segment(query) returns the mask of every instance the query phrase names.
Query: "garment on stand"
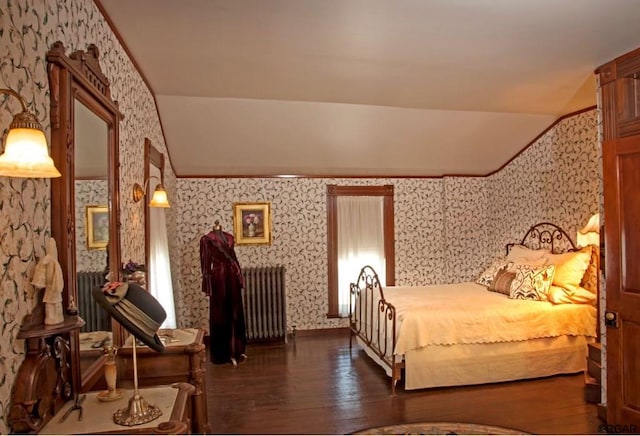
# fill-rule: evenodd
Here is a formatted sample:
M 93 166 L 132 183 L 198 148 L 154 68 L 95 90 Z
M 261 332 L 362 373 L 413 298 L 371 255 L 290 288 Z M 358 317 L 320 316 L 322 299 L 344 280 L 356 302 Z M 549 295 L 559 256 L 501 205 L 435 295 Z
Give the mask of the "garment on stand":
M 234 236 L 217 228 L 200 238 L 200 251 L 202 274 L 202 291 L 209 297 L 210 339 L 210 358 L 213 363 L 235 363 L 246 358 L 246 331 L 241 289 L 244 287 L 244 281 L 234 248 Z

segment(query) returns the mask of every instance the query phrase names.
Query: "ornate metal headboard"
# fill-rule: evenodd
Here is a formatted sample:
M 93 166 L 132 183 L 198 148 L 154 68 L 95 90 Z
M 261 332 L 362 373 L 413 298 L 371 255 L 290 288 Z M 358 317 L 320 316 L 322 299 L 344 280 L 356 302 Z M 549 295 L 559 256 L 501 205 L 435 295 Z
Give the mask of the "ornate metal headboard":
M 559 253 L 576 250 L 577 248 L 569 235 L 561 228 L 553 223 L 545 222 L 541 222 L 531 227 L 524 236 L 520 244 L 532 249 L 548 249 L 553 253 Z M 507 254 L 516 243 L 507 243 L 506 248 Z

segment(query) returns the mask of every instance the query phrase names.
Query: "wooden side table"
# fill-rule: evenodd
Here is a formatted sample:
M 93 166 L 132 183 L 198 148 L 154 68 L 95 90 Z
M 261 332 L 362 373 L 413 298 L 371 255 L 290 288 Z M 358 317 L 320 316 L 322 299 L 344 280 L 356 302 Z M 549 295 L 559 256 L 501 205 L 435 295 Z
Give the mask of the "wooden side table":
M 192 417 L 193 432 L 203 434 L 211 433 L 208 418 L 205 379 L 205 367 L 206 359 L 205 346 L 203 342 L 204 332 L 200 329 L 189 328 L 185 329 L 162 330 L 158 333 L 165 344 L 165 351 L 157 352 L 144 345 L 137 345 L 136 349 L 139 386 L 149 386 L 169 384 L 179 382 L 185 382 L 194 386 Z M 116 357 L 118 364 L 118 386 L 133 386 L 132 336 L 130 336 L 119 351 Z
M 17 337 L 26 341 L 26 356 L 19 369 L 11 393 L 11 405 L 8 421 L 14 433 L 29 432 L 39 432 L 52 416 L 58 412 L 65 402 L 73 397 L 79 386 L 79 371 L 73 371 L 72 365 L 73 333 L 84 325 L 84 321 L 78 316 L 65 316 L 62 323 L 54 325 L 46 325 L 39 321 L 41 317 L 26 316 Z M 34 318 L 38 321 L 32 322 Z
M 133 395 L 133 390 L 126 390 L 125 394 L 118 400 L 105 402 L 99 400 L 97 391 L 87 393 L 82 405 L 82 420 L 79 411 L 73 411 L 61 423 L 60 421 L 69 408 L 73 406 L 74 401 L 68 401 L 39 433 L 46 434 L 180 434 L 191 434 L 191 401 L 195 388 L 187 383 L 178 383 L 171 386 L 163 386 L 140 388 L 139 393 L 148 403 L 159 408 L 162 414 L 159 418 L 147 423 L 131 427 L 114 424 L 113 415 L 118 409 L 126 408 L 130 399 Z

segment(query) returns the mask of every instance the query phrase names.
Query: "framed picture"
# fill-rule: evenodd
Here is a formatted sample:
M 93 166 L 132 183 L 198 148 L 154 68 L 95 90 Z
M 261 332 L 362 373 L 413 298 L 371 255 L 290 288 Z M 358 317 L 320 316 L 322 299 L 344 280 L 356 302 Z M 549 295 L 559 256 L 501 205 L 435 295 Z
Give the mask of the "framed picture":
M 260 203 L 234 203 L 233 207 L 234 215 L 234 231 L 236 240 L 236 244 L 271 244 L 271 220 L 270 203 L 266 202 Z
M 109 211 L 107 206 L 86 206 L 86 221 L 87 243 L 88 250 L 102 250 L 106 249 L 109 238 Z

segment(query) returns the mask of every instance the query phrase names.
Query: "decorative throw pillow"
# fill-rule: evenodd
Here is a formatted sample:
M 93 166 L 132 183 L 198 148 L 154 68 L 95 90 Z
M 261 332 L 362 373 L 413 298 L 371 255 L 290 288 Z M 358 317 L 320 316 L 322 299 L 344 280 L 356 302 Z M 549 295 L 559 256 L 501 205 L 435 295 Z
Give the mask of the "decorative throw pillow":
M 498 271 L 489 287 L 489 291 L 497 292 L 509 296 L 510 294 L 510 288 L 512 283 L 516 276 L 516 272 L 509 271 L 507 265 Z
M 597 295 L 582 287 L 575 287 L 565 288 L 552 285 L 549 290 L 548 299 L 551 303 L 558 304 L 595 304 Z
M 599 293 L 598 292 L 599 268 L 599 261 L 600 251 L 599 247 L 595 246 L 591 246 L 592 248 L 591 256 L 589 264 L 585 272 L 580 285 L 583 288 L 595 294 Z
M 508 261 L 504 258 L 496 258 L 488 268 L 480 275 L 476 281 L 476 283 L 485 286 L 489 287 L 490 286 L 499 270 L 513 263 Z
M 588 246 L 576 251 L 568 252 L 560 254 L 549 254 L 546 256 L 548 263 L 556 265 L 556 269 L 553 281 L 553 285 L 567 288 L 566 287 L 570 285 L 575 286 L 579 286 L 588 267 L 591 257 L 592 246 Z
M 510 288 L 509 298 L 516 299 L 521 299 L 543 301 L 547 300 L 547 295 L 553 279 L 555 269 L 555 265 L 548 265 L 540 267 L 520 264 L 515 264 L 512 271 L 515 272 L 515 277 L 511 283 Z
M 546 249 L 538 249 L 534 250 L 522 245 L 515 245 L 511 247 L 506 258 L 508 261 L 512 261 L 517 264 L 525 264 L 538 266 L 542 266 L 547 262 L 546 255 L 550 254 L 550 251 Z

